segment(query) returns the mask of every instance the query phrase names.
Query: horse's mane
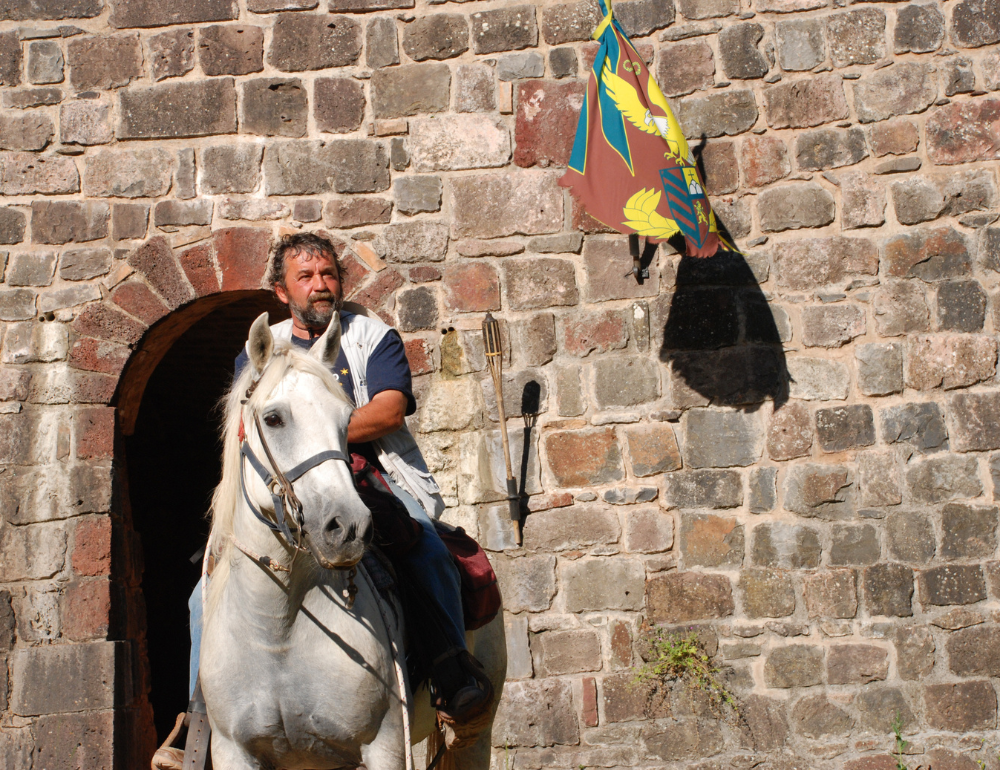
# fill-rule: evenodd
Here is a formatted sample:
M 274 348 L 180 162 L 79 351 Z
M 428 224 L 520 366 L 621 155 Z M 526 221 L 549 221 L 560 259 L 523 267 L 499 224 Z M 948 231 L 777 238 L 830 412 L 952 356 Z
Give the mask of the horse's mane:
M 256 373 L 249 362 L 221 400 L 224 419 L 222 428 L 223 448 L 223 463 L 221 480 L 214 491 L 210 507 L 211 529 L 209 547 L 217 562 L 211 583 L 213 587 L 223 585 L 228 574 L 230 548 L 236 510 L 242 499 L 240 484 L 240 466 L 241 460 L 239 430 L 244 399 Z M 318 377 L 328 390 L 346 402 L 351 403 L 341 385 L 324 365 L 306 352 L 292 345 L 279 343 L 258 384 L 246 405 L 253 411 L 259 411 L 289 371 L 296 370 Z M 252 427 L 252 421 L 246 427 Z

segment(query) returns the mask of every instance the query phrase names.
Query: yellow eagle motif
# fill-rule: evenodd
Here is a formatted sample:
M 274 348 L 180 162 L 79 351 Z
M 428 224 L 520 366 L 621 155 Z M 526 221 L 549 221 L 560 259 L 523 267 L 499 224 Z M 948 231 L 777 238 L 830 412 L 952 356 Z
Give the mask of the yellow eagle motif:
M 667 143 L 670 154 L 679 162 L 694 166 L 695 161 L 680 127 L 652 75 L 648 76 L 647 91 L 650 99 L 666 116 L 653 115 L 651 111 L 644 106 L 636 89 L 624 79 L 615 74 L 606 60 L 602 73 L 602 79 L 608 94 L 624 117 L 637 128 L 645 133 L 661 135 Z
M 666 218 L 656 211 L 662 193 L 653 189 L 648 190 L 644 188 L 632 196 L 625 205 L 623 212 L 627 219 L 623 224 L 634 229 L 638 235 L 660 239 L 667 239 L 681 230 L 673 220 Z

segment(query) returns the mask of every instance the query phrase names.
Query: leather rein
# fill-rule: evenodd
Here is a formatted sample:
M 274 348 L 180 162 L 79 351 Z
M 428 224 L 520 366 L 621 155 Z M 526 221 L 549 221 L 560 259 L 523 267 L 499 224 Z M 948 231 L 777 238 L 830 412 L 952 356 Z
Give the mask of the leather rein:
M 253 410 L 253 420 L 258 437 L 271 470 L 262 463 L 249 444 L 241 411 L 238 437 L 240 442 L 240 485 L 244 500 L 255 517 L 278 535 L 293 552 L 291 564 L 287 567 L 266 556 L 260 556 L 231 537 L 231 541 L 240 551 L 266 569 L 290 573 L 299 551 L 311 553 L 321 567 L 337 570 L 349 570 L 346 601 L 348 610 L 352 607 L 357 591 L 354 581 L 357 570 L 356 566 L 344 567 L 333 565 L 315 551 L 307 537 L 303 513 L 303 505 L 295 493 L 293 483 L 312 469 L 329 460 L 341 461 L 352 467 L 349 457 L 339 450 L 327 450 L 317 453 L 286 472 L 282 472 L 270 449 L 262 429 L 258 413 Z M 274 509 L 274 518 L 267 517 L 252 501 L 247 490 L 245 471 L 247 461 L 269 491 Z M 241 403 L 245 407 L 260 381 L 259 377 L 250 384 Z

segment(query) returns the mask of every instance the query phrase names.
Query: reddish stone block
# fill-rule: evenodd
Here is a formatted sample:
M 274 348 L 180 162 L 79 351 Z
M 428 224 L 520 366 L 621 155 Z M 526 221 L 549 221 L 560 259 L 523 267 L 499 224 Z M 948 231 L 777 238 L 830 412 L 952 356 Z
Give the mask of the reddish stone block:
M 739 168 L 736 158 L 734 142 L 726 140 L 708 143 L 702 151 L 701 158 L 704 170 L 704 178 L 707 194 L 712 195 L 720 195 L 735 192 L 739 185 Z
M 352 301 L 366 308 L 377 311 L 391 294 L 403 284 L 403 277 L 394 270 L 383 270 L 374 281 L 352 298 Z M 391 319 L 386 323 L 392 323 Z
M 112 541 L 112 519 L 108 516 L 95 516 L 81 519 L 75 528 L 74 545 L 71 560 L 72 567 L 78 574 L 86 576 L 110 576 Z
M 434 371 L 433 350 L 431 344 L 427 339 L 421 338 L 416 338 L 404 342 L 405 351 L 410 367 L 411 373 L 414 375 L 426 374 Z
M 500 297 L 499 278 L 495 269 L 489 264 L 472 263 L 449 266 L 444 270 L 445 304 L 448 309 L 458 312 L 480 312 L 500 309 Z
M 845 763 L 844 770 L 897 770 L 898 766 L 895 758 L 889 755 L 873 755 L 859 758 Z M 937 764 L 933 765 L 936 769 Z
M 622 459 L 613 427 L 598 430 L 553 432 L 545 437 L 545 447 L 549 466 L 560 487 L 585 487 L 624 479 Z
M 596 727 L 599 722 L 596 681 L 594 677 L 584 677 L 582 681 L 583 691 L 582 715 L 585 726 L 590 727 Z
M 76 454 L 78 459 L 109 459 L 113 457 L 115 414 L 115 409 L 110 407 L 91 407 L 77 411 L 76 422 Z
M 518 83 L 514 159 L 515 164 L 522 167 L 555 165 L 562 167 L 567 165 L 576 131 L 576 127 L 586 88 L 586 82 L 571 80 L 562 81 L 526 80 Z
M 989 680 L 972 680 L 953 683 L 927 685 L 924 690 L 925 721 L 931 729 L 964 733 L 979 730 L 991 730 L 995 728 L 997 717 L 997 698 L 995 690 Z
M 873 154 L 877 157 L 882 157 L 886 155 L 901 155 L 916 151 L 919 144 L 919 131 L 915 124 L 906 119 L 897 119 L 873 124 L 869 130 L 869 138 Z
M 625 433 L 628 441 L 628 450 L 633 472 L 638 477 L 650 476 L 679 469 L 682 464 L 679 450 L 672 427 L 666 423 L 627 427 Z
M 62 630 L 64 635 L 75 641 L 99 639 L 108 637 L 111 604 L 110 595 L 110 581 L 105 578 L 80 582 L 71 585 L 67 588 L 63 601 L 63 615 Z
M 747 137 L 742 143 L 741 163 L 747 184 L 752 187 L 757 187 L 765 185 L 785 177 L 790 173 L 791 168 L 786 145 L 780 138 L 765 135 Z
M 614 666 L 620 668 L 628 667 L 632 665 L 632 641 L 628 623 L 617 621 L 611 624 L 611 661 Z
M 657 575 L 647 581 L 645 596 L 648 621 L 655 623 L 679 623 L 703 619 L 720 618 L 732 615 L 735 608 L 730 580 L 725 575 L 694 572 L 670 572 L 663 575 Z
M 441 279 L 442 275 L 440 271 L 436 268 L 428 266 L 419 266 L 410 269 L 408 274 L 410 282 L 415 283 L 420 283 L 436 281 Z
M 216 267 L 213 246 L 209 243 L 204 243 L 195 246 L 181 253 L 178 258 L 184 272 L 194 289 L 197 296 L 201 297 L 218 292 L 220 288 Z
M 927 753 L 928 765 L 932 770 L 979 770 L 983 767 L 970 757 L 965 755 L 939 748 L 931 750 Z M 898 767 L 895 763 L 890 766 L 890 770 L 898 770 Z
M 71 348 L 69 356 L 69 363 L 72 367 L 83 370 L 98 372 L 110 375 L 117 375 L 121 373 L 131 354 L 130 348 L 108 341 L 89 338 L 81 338 L 74 342 Z
M 172 251 L 165 238 L 158 236 L 151 239 L 129 254 L 127 258 L 128 263 L 147 278 L 152 287 L 163 297 L 172 310 L 194 298 L 193 292 L 185 280 L 180 266 L 175 259 Z
M 78 373 L 73 375 L 70 381 L 71 387 L 71 400 L 77 403 L 109 404 L 112 399 L 116 390 L 118 381 L 117 377 L 96 373 Z
M 0 370 L 0 401 L 22 401 L 27 398 L 28 390 L 31 378 L 31 371 L 20 369 L 8 369 Z
M 345 298 L 350 298 L 363 284 L 372 271 L 351 251 L 345 247 L 343 251 L 338 250 L 338 259 L 340 267 L 341 281 Z
M 127 312 L 143 321 L 146 325 L 150 326 L 168 313 L 169 309 L 149 288 L 146 284 L 136 279 L 129 279 L 121 284 L 112 291 L 111 296 L 112 301 Z
M 147 327 L 143 324 L 127 315 L 111 305 L 106 303 L 99 303 L 88 306 L 77 318 L 73 324 L 74 331 L 83 336 L 123 343 L 131 346 L 141 338 Z
M 573 495 L 567 492 L 561 493 L 553 493 L 533 496 L 528 499 L 527 507 L 529 512 L 537 512 L 570 506 L 574 503 Z
M 581 315 L 574 315 L 562 325 L 562 347 L 564 351 L 575 356 L 583 357 L 594 351 L 601 353 L 624 348 L 627 344 L 628 332 L 626 313 L 622 311 L 602 311 Z
M 935 164 L 947 165 L 1000 158 L 1000 100 L 988 99 L 977 101 L 955 103 L 940 107 L 931 114 L 926 123 L 927 154 Z
M 238 227 L 222 229 L 213 234 L 216 257 L 222 272 L 222 291 L 256 289 L 261 289 L 268 262 L 268 257 L 270 246 L 270 233 L 267 229 Z

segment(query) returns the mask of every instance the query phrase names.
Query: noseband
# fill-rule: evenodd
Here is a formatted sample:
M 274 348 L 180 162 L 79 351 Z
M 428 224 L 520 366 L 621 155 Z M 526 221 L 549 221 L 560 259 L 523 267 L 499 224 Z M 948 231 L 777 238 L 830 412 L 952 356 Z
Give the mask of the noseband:
M 234 540 L 234 544 L 245 554 L 266 568 L 290 572 L 299 551 L 309 551 L 319 564 L 327 569 L 350 570 L 347 594 L 348 610 L 352 606 L 357 590 L 353 580 L 357 567 L 337 567 L 317 553 L 307 538 L 303 548 L 303 539 L 307 536 L 303 514 L 303 505 L 295 493 L 293 483 L 310 470 L 329 460 L 343 461 L 350 468 L 350 459 L 340 450 L 327 450 L 317 453 L 283 474 L 267 443 L 258 414 L 254 410 L 253 421 L 271 471 L 262 463 L 249 445 L 241 412 L 238 438 L 240 442 L 240 485 L 244 500 L 256 518 L 281 537 L 287 546 L 293 550 L 292 565 L 288 567 L 278 564 L 268 557 L 257 555 Z M 244 458 L 249 463 L 268 490 L 274 507 L 274 519 L 267 517 L 251 500 L 246 486 Z M 260 377 L 251 383 L 241 404 L 246 405 L 260 381 Z M 295 535 L 288 523 L 294 519 Z

